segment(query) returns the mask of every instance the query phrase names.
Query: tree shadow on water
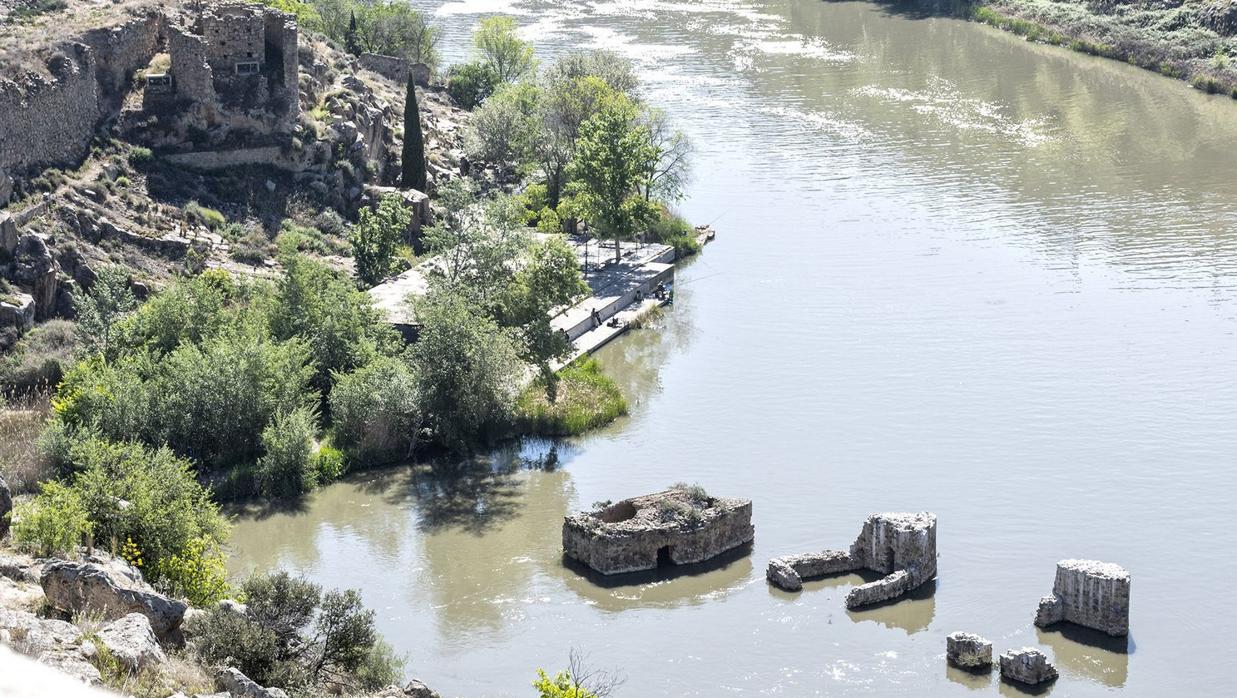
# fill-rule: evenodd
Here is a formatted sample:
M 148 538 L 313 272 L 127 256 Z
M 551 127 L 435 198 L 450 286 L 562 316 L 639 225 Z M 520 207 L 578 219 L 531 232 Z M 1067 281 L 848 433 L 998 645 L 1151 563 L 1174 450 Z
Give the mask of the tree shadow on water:
M 883 14 L 893 17 L 912 19 L 925 19 L 943 17 L 954 18 L 967 17 L 976 3 L 969 0 L 865 0 L 865 3 L 878 6 Z M 837 4 L 853 2 L 855 0 L 821 0 L 829 4 Z
M 407 481 L 386 490 L 388 501 L 395 504 L 414 502 L 418 513 L 418 528 L 426 532 L 454 529 L 480 535 L 518 515 L 523 507 L 524 486 L 516 476 L 520 469 L 513 461 L 497 461 L 491 454 L 453 460 L 443 460 L 412 467 Z

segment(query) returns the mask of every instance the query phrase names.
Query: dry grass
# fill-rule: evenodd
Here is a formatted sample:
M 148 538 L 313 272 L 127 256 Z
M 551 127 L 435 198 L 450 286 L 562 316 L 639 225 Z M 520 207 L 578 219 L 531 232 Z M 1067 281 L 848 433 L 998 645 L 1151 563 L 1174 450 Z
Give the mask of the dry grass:
M 49 418 L 50 410 L 44 395 L 26 399 L 15 407 L 0 409 L 0 471 L 11 488 L 17 494 L 34 492 L 39 482 L 51 478 L 51 466 L 38 447 L 37 440 Z

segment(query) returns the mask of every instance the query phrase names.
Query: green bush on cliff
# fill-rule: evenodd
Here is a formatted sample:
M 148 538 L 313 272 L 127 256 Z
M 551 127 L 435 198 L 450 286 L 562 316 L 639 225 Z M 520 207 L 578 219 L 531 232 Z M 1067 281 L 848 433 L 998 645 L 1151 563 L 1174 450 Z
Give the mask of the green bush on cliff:
M 374 612 L 364 608 L 356 590 L 322 592 L 318 585 L 282 572 L 253 576 L 244 582 L 240 590 L 249 610 L 244 616 L 218 607 L 194 622 L 191 650 L 203 663 L 233 665 L 256 682 L 307 694 L 332 693 L 353 695 L 397 682 L 402 673 L 403 660 L 395 656 L 374 629 Z
M 55 481 L 44 483 L 39 497 L 18 504 L 15 510 L 12 531 L 13 540 L 22 547 L 44 556 L 72 551 L 91 532 L 91 523 L 78 491 Z
M 474 109 L 491 96 L 502 81 L 496 72 L 487 64 L 480 62 L 471 62 L 452 66 L 447 73 L 447 92 L 457 104 L 465 109 Z

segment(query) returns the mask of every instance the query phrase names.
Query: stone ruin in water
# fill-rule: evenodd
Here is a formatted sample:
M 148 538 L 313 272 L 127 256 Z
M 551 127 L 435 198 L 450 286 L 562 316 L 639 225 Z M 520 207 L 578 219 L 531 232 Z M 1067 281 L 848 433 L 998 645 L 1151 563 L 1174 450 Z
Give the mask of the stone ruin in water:
M 846 598 L 847 608 L 855 608 L 896 598 L 917 588 L 936 576 L 936 516 L 931 513 L 875 513 L 868 517 L 859 536 L 848 551 L 833 550 L 775 558 L 768 564 L 767 577 L 775 586 L 790 591 L 800 591 L 805 579 L 866 569 L 884 574 L 882 579 L 853 588 Z
M 564 554 L 605 575 L 652 570 L 663 564 L 683 565 L 703 562 L 754 540 L 754 528 L 751 522 L 752 506 L 750 500 L 710 497 L 699 488 L 676 488 L 661 492 L 627 499 L 592 512 L 578 512 L 565 517 L 562 533 Z
M 1001 676 L 1005 679 L 1032 686 L 1058 679 L 1058 672 L 1055 667 L 1045 654 L 1036 648 L 1025 647 L 1017 650 L 1011 649 L 1002 654 L 999 659 L 1000 670 Z
M 1058 564 L 1052 593 L 1040 600 L 1034 624 L 1042 628 L 1061 621 L 1067 621 L 1118 637 L 1127 636 L 1129 627 L 1130 574 L 1117 564 L 1088 560 L 1061 560 Z

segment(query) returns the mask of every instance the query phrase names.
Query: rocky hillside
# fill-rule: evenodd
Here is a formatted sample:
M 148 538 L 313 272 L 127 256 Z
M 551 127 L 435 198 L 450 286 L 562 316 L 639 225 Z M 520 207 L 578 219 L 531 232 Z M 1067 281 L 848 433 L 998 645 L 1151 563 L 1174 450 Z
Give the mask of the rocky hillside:
M 89 286 L 102 265 L 120 265 L 131 271 L 133 288 L 139 298 L 173 274 L 216 266 L 251 274 L 271 274 L 278 246 L 287 245 L 327 258 L 335 266 L 349 266 L 346 226 L 357 210 L 397 181 L 403 132 L 404 85 L 370 70 L 319 35 L 300 33 L 295 59 L 298 102 L 295 121 L 287 132 L 260 130 L 265 122 L 253 108 L 213 126 L 184 116 L 195 112 L 181 107 L 157 109 L 142 101 L 145 76 L 168 68 L 167 27 L 178 20 L 151 3 L 72 0 L 67 7 L 0 29 L 1 54 L 9 67 L 0 78 L 0 134 L 19 134 L 19 121 L 45 97 L 53 108 L 80 79 L 92 83 L 89 99 L 100 115 L 87 134 L 78 120 L 52 120 L 40 128 L 57 130 L 35 138 L 88 143 L 82 158 L 32 167 L 14 161 L 26 151 L 9 135 L 10 166 L 0 162 L 0 351 L 39 321 L 72 315 L 72 289 Z M 426 83 L 418 92 L 432 186 L 462 171 L 461 135 L 468 113 L 456 108 L 440 86 Z M 83 30 L 74 41 L 48 29 L 52 24 Z

